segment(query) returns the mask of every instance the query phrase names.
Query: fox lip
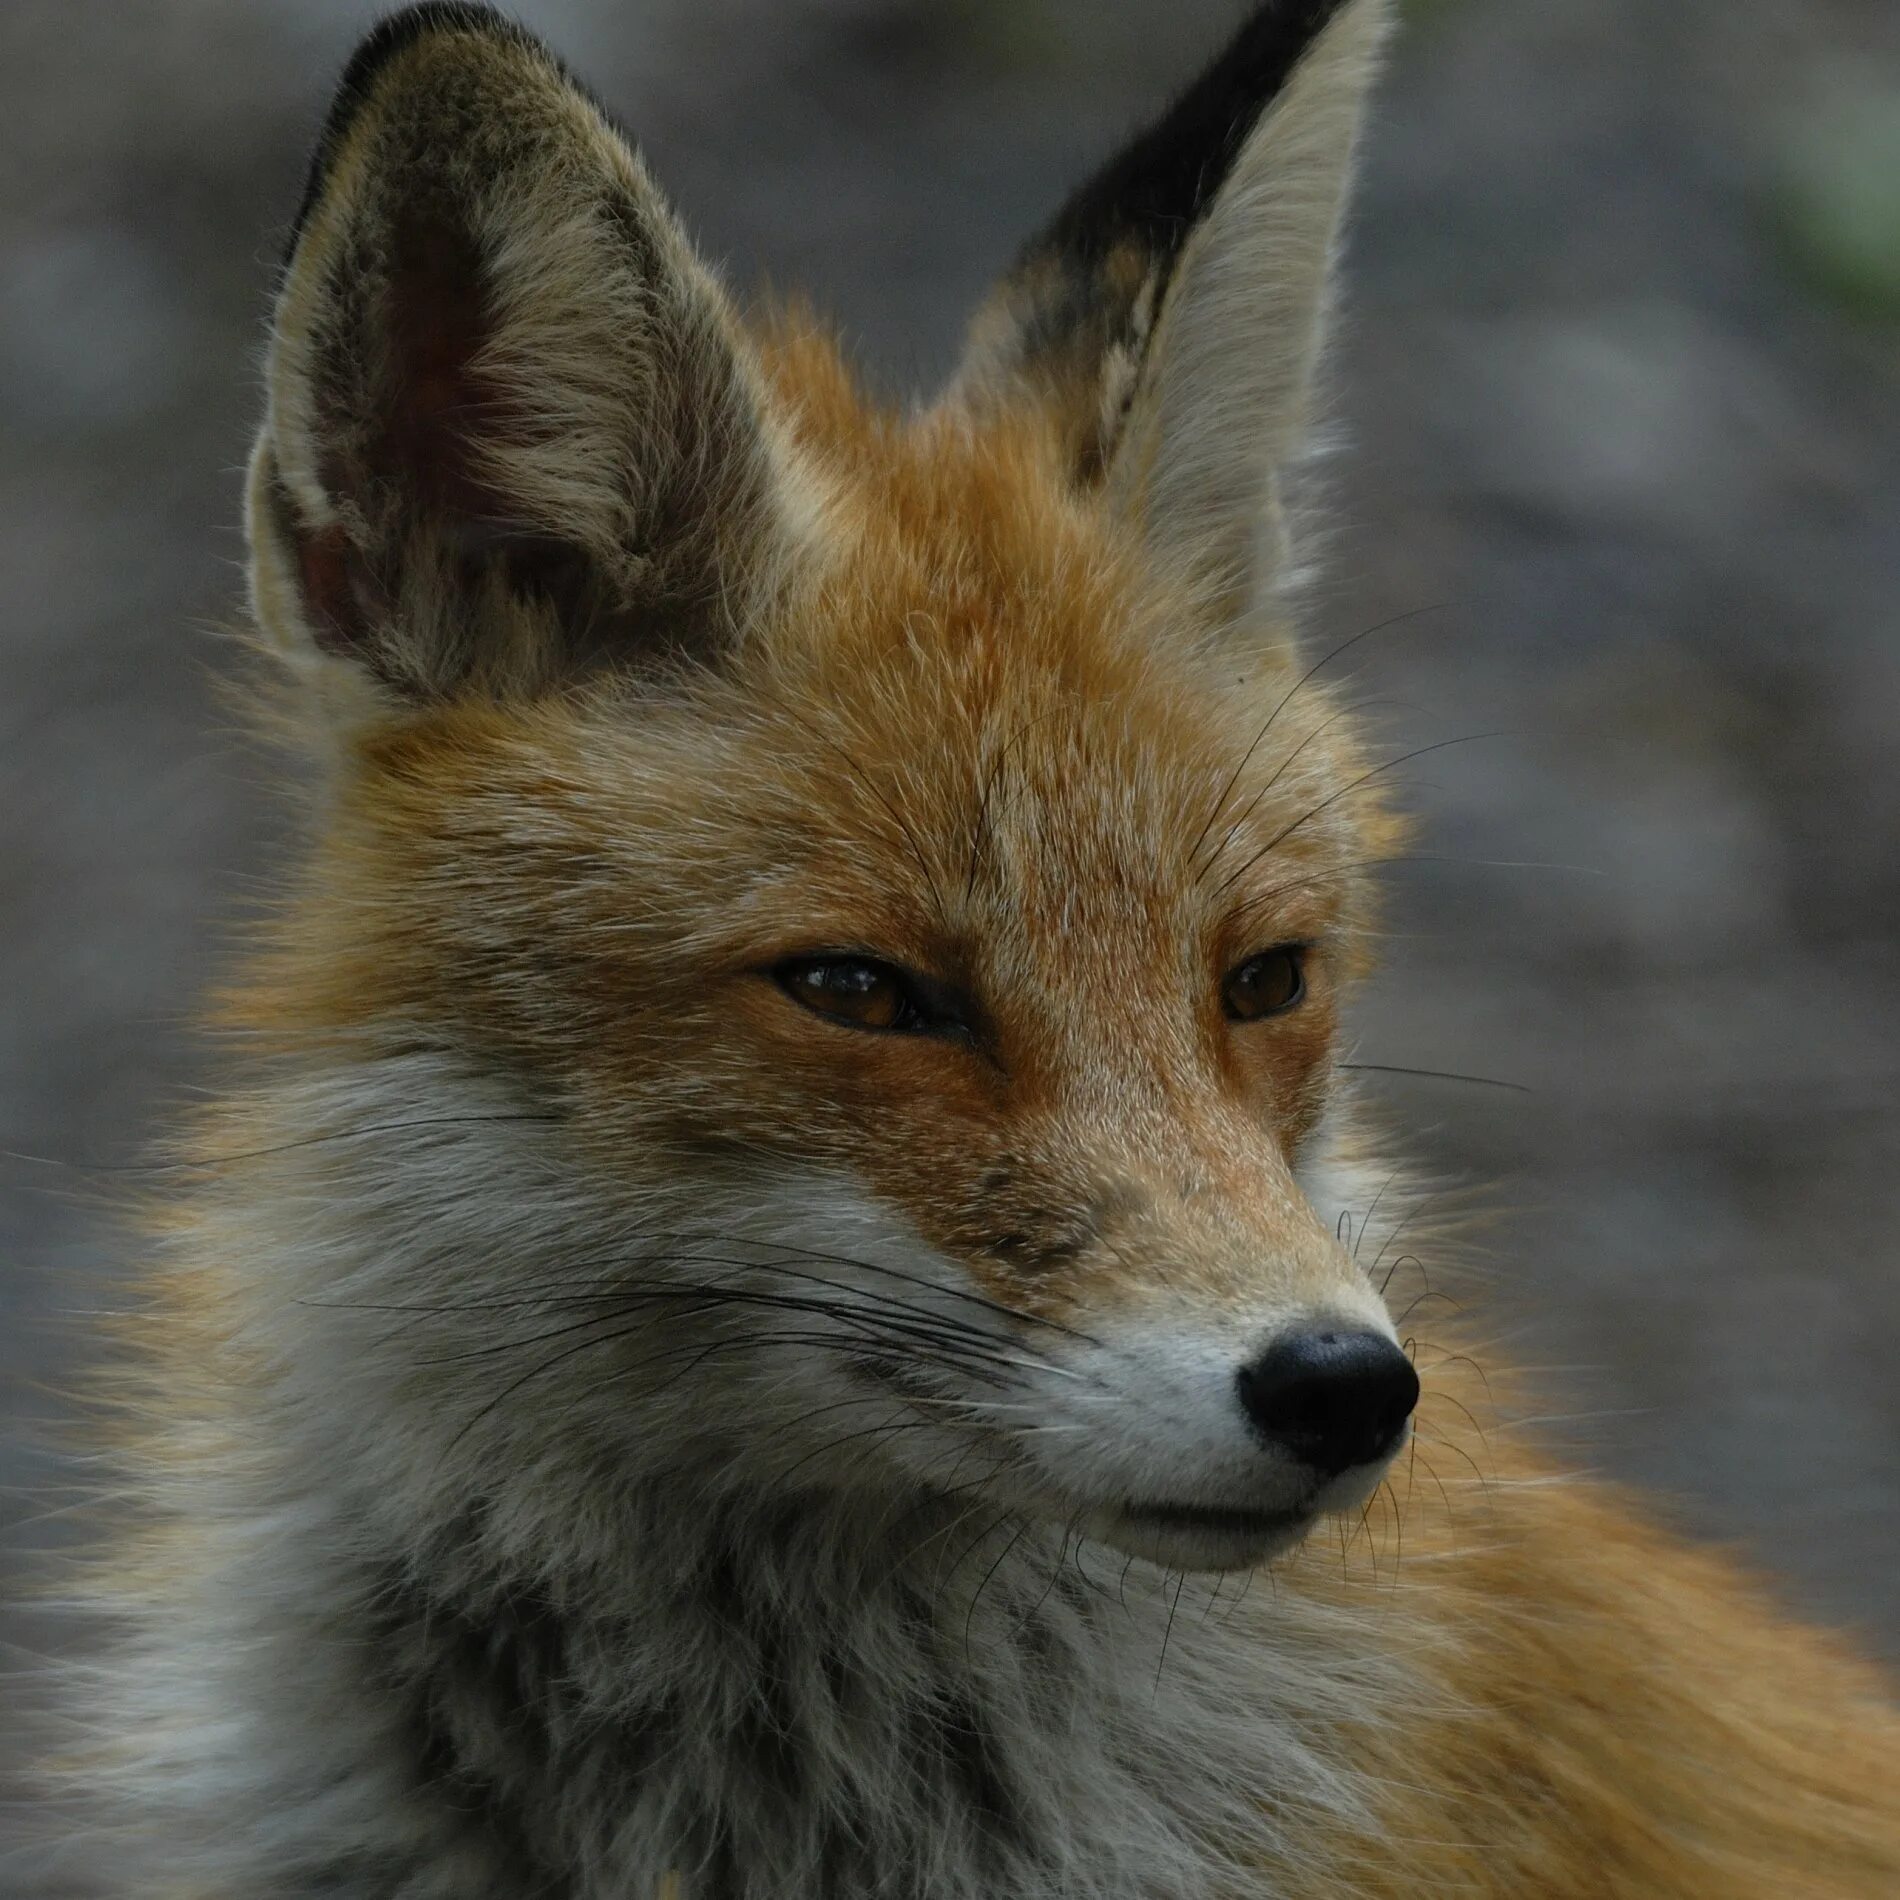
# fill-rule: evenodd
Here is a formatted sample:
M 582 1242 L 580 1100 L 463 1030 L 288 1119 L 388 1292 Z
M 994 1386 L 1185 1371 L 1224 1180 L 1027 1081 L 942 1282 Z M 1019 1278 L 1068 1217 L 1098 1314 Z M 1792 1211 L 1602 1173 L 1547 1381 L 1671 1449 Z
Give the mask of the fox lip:
M 1232 1507 L 1216 1507 L 1144 1501 L 1124 1504 L 1121 1514 L 1128 1519 L 1157 1529 L 1238 1538 L 1275 1538 L 1305 1523 L 1312 1514 L 1310 1509 L 1284 1508 L 1273 1510 Z
M 1143 1500 L 1124 1503 L 1098 1519 L 1094 1532 L 1106 1543 L 1171 1570 L 1221 1572 L 1251 1569 L 1297 1546 L 1310 1530 L 1317 1513 L 1311 1505 L 1277 1509 L 1202 1506 Z

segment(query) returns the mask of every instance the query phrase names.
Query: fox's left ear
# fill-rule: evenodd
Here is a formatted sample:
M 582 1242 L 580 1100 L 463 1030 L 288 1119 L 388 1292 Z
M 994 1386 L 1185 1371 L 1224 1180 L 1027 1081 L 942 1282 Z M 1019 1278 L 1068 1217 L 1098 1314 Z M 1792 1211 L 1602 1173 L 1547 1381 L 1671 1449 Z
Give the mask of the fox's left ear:
M 776 411 L 752 345 L 633 150 L 543 45 L 498 12 L 460 0 L 428 0 L 383 22 L 350 62 L 322 138 L 276 306 L 268 368 L 268 409 L 253 460 L 249 504 L 253 602 L 263 631 L 323 692 L 326 709 L 354 721 L 461 694 L 513 695 L 560 688 L 582 670 L 710 661 L 736 639 L 813 547 L 823 504 Z
M 1280 491 L 1284 472 L 1303 446 L 1336 246 L 1361 112 L 1386 22 L 1386 0 L 1266 0 L 1223 54 L 1166 113 L 1075 194 L 979 311 L 949 400 L 976 409 L 1033 402 L 1045 408 L 1078 484 L 1098 490 L 1138 524 L 1156 560 L 1223 614 L 1243 609 L 1285 572 L 1287 550 Z

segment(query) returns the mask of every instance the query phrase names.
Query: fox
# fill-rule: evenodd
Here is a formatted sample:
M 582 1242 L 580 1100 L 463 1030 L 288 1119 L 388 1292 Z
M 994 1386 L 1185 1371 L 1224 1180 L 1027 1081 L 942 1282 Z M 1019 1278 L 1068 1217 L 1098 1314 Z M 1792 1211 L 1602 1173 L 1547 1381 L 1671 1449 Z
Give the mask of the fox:
M 182 1138 L 99 1400 L 110 1524 L 78 1587 L 106 1628 L 76 1683 L 53 1806 L 103 1891 L 167 1900 L 1607 1900 L 1889 1900 L 1900 1891 L 1900 1716 L 1881 1670 L 1843 1637 L 1793 1621 L 1755 1577 L 1511 1428 L 1508 1372 L 1394 1270 L 1433 1247 L 1409 1166 L 1349 1059 L 1352 1012 L 1379 940 L 1379 875 L 1411 835 L 1377 737 L 1301 634 L 1315 544 L 1310 475 L 1350 180 L 1389 24 L 1386 0 L 1265 0 L 1186 91 L 1065 201 L 980 307 L 947 384 L 903 407 L 867 394 L 831 330 L 802 304 L 742 305 L 693 246 L 630 138 L 537 36 L 488 7 L 430 0 L 375 25 L 347 67 L 320 136 L 277 290 L 245 506 L 263 718 L 296 749 L 304 837 L 213 1022 L 227 1049 L 223 1087 Z

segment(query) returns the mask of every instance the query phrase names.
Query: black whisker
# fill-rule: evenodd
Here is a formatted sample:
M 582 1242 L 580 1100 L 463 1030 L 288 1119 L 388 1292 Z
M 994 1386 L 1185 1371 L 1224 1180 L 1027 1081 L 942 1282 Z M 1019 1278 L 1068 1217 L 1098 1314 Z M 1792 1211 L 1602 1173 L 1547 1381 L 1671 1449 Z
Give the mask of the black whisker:
M 1441 610 L 1447 603 L 1435 603 L 1396 615 L 1365 629 L 1341 642 L 1309 667 L 1277 703 L 1228 778 L 1189 849 L 1189 862 L 1194 862 L 1209 832 L 1220 816 L 1247 766 L 1287 705 L 1326 667 L 1365 639 L 1428 613 Z
M 418 1361 L 423 1367 L 455 1364 L 517 1351 L 585 1330 L 589 1326 L 631 1317 L 635 1312 L 666 1302 L 680 1302 L 687 1318 L 731 1305 L 821 1317 L 874 1336 L 923 1344 L 959 1360 L 1002 1365 L 1012 1362 L 984 1349 L 980 1336 L 940 1330 L 893 1317 L 874 1308 L 855 1308 L 826 1301 L 741 1288 L 690 1283 L 627 1288 L 613 1295 L 589 1296 L 606 1310 L 538 1334 Z
M 1399 1065 L 1376 1063 L 1347 1062 L 1336 1065 L 1343 1071 L 1377 1073 L 1460 1083 L 1532 1095 L 1535 1091 L 1531 1086 L 1503 1079 L 1473 1074 Z
M 502 1124 L 551 1124 L 565 1119 L 553 1113 L 523 1113 L 440 1116 L 366 1125 L 302 1137 L 251 1150 L 217 1154 L 207 1159 L 159 1163 L 93 1163 L 68 1161 L 7 1150 L 6 1159 L 85 1173 L 124 1175 L 156 1175 L 209 1172 L 230 1163 L 262 1159 L 333 1142 L 451 1126 Z
M 1171 1600 L 1162 1643 L 1159 1653 L 1152 1695 L 1158 1697 L 1159 1689 L 1176 1616 L 1186 1581 L 1186 1572 L 1182 1570 L 1179 1574 L 1174 1594 Z
M 724 1267 L 735 1273 L 757 1272 L 794 1280 L 868 1304 L 828 1303 L 828 1309 L 839 1316 L 902 1314 L 915 1331 L 1043 1357 L 1028 1341 L 1002 1337 L 907 1300 L 871 1292 L 770 1259 L 742 1258 L 696 1250 L 676 1249 L 663 1244 L 627 1264 L 629 1272 L 657 1264 Z M 563 1293 L 563 1302 L 576 1305 L 589 1298 L 675 1297 L 681 1283 L 634 1287 L 622 1276 L 583 1276 L 586 1267 L 612 1263 L 606 1259 L 576 1264 L 584 1272 L 539 1285 L 566 1288 L 589 1286 L 604 1289 L 596 1294 Z M 881 1272 L 926 1291 L 963 1297 L 959 1289 L 939 1287 L 923 1278 L 852 1257 L 741 1239 L 739 1244 L 798 1254 L 807 1259 Z M 398 1302 L 360 1303 L 363 1310 L 416 1311 L 501 1310 L 512 1304 L 531 1306 L 563 1303 L 525 1296 L 516 1302 L 492 1301 L 432 1308 Z M 1008 1319 L 1034 1318 L 972 1293 L 968 1301 Z M 347 1306 L 358 1304 L 311 1299 L 305 1304 Z M 1051 1329 L 1067 1333 L 1071 1330 L 1049 1320 Z M 685 1286 L 710 1294 L 702 1282 Z M 532 1284 L 522 1294 L 533 1295 Z M 768 1296 L 755 1296 L 764 1304 Z
M 1459 1302 L 1441 1291 L 1428 1287 L 1417 1296 L 1404 1311 L 1394 1317 L 1394 1326 L 1403 1326 L 1409 1319 L 1418 1305 L 1433 1299 L 1442 1300 L 1451 1306 L 1455 1312 L 1462 1314 L 1463 1309 Z
M 1032 1625 L 1046 1603 L 1068 1561 L 1070 1545 L 1075 1533 L 1075 1526 L 1081 1514 L 1078 1510 L 1064 1527 L 1060 1546 L 1048 1580 L 1035 1603 L 1016 1626 L 1013 1635 L 1019 1636 Z
M 1436 1448 L 1445 1449 L 1459 1456 L 1467 1463 L 1488 1501 L 1490 1493 L 1490 1481 L 1474 1458 L 1453 1440 L 1435 1435 L 1429 1442 Z
M 1312 743 L 1345 719 L 1361 714 L 1367 708 L 1357 705 L 1340 707 L 1310 730 L 1282 760 L 1271 775 L 1227 828 L 1220 842 L 1204 863 L 1195 867 L 1195 882 L 1200 883 L 1212 871 L 1239 830 L 1278 784 L 1284 775 Z M 1220 895 L 1228 886 L 1224 883 L 1215 894 Z
M 883 1263 L 777 1241 L 747 1243 L 743 1237 L 712 1237 L 717 1244 L 754 1244 L 827 1264 L 853 1267 L 897 1279 L 935 1294 L 942 1294 L 1017 1322 L 1027 1322 L 1091 1344 L 1101 1343 L 1093 1336 L 1042 1315 L 1023 1311 L 967 1289 L 944 1287 L 922 1275 L 908 1273 Z
M 1422 1212 L 1436 1200 L 1443 1198 L 1443 1190 L 1432 1190 L 1420 1196 L 1388 1236 L 1367 1272 L 1369 1278 L 1375 1275 L 1389 1248 Z M 1395 1259 L 1385 1279 L 1380 1285 L 1380 1292 L 1383 1299 L 1393 1274 L 1404 1259 L 1412 1258 L 1425 1284 L 1429 1286 L 1429 1279 L 1416 1256 L 1402 1255 Z
M 1307 823 L 1344 798 L 1361 789 L 1380 776 L 1416 759 L 1452 747 L 1504 736 L 1496 731 L 1459 736 L 1417 747 L 1368 769 L 1320 800 L 1300 817 L 1284 827 L 1217 887 L 1214 894 L 1218 897 Z
M 798 1472 L 818 1458 L 847 1445 L 904 1431 L 927 1428 L 933 1421 L 914 1417 L 908 1417 L 888 1421 L 837 1437 L 809 1450 L 788 1468 L 775 1474 L 779 1483 L 789 1485 Z M 864 1399 L 840 1402 L 847 1405 L 874 1402 L 880 1395 L 871 1395 Z M 819 1408 L 820 1412 L 839 1409 L 835 1406 Z M 802 1425 L 813 1413 L 797 1421 Z
M 1456 1534 L 1456 1513 L 1452 1506 L 1448 1490 L 1429 1458 L 1422 1455 L 1418 1433 L 1413 1434 L 1413 1464 L 1422 1463 L 1439 1494 L 1448 1522 Z M 1415 1483 L 1414 1479 L 1408 1473 L 1408 1483 Z
M 1030 1527 L 1029 1522 L 1025 1520 L 985 1574 L 971 1598 L 966 1613 L 964 1644 L 966 1663 L 972 1657 L 971 1645 L 974 1619 L 981 1596 Z
M 1367 1210 L 1354 1242 L 1352 1250 L 1353 1261 L 1357 1262 L 1361 1245 L 1386 1194 L 1404 1170 L 1395 1168 L 1382 1184 Z
M 1463 1363 L 1477 1376 L 1484 1387 L 1487 1403 L 1495 1404 L 1489 1385 L 1488 1377 L 1478 1362 L 1467 1354 L 1457 1353 L 1442 1356 L 1433 1363 L 1439 1367 Z
M 1426 1398 L 1453 1406 L 1464 1418 L 1483 1443 L 1489 1445 L 1484 1429 L 1475 1417 L 1463 1403 L 1451 1395 L 1437 1388 L 1427 1387 L 1421 1395 L 1421 1404 Z M 1449 1446 L 1453 1441 L 1443 1440 Z

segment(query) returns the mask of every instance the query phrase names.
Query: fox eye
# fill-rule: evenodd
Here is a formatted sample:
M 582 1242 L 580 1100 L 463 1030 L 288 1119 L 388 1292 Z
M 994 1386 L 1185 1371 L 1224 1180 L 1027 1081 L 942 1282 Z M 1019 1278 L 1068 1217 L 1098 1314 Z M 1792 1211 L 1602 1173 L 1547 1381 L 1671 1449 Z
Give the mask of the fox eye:
M 1300 945 L 1282 945 L 1253 956 L 1235 968 L 1227 977 L 1223 986 L 1223 1002 L 1226 1014 L 1234 1020 L 1251 1021 L 1290 1010 L 1302 1000 L 1306 988 L 1304 971 L 1305 947 Z
M 793 999 L 814 1012 L 851 1027 L 888 1032 L 917 1032 L 936 1027 L 905 974 L 892 966 L 872 959 L 837 956 L 817 956 L 788 960 L 773 971 L 778 983 Z

